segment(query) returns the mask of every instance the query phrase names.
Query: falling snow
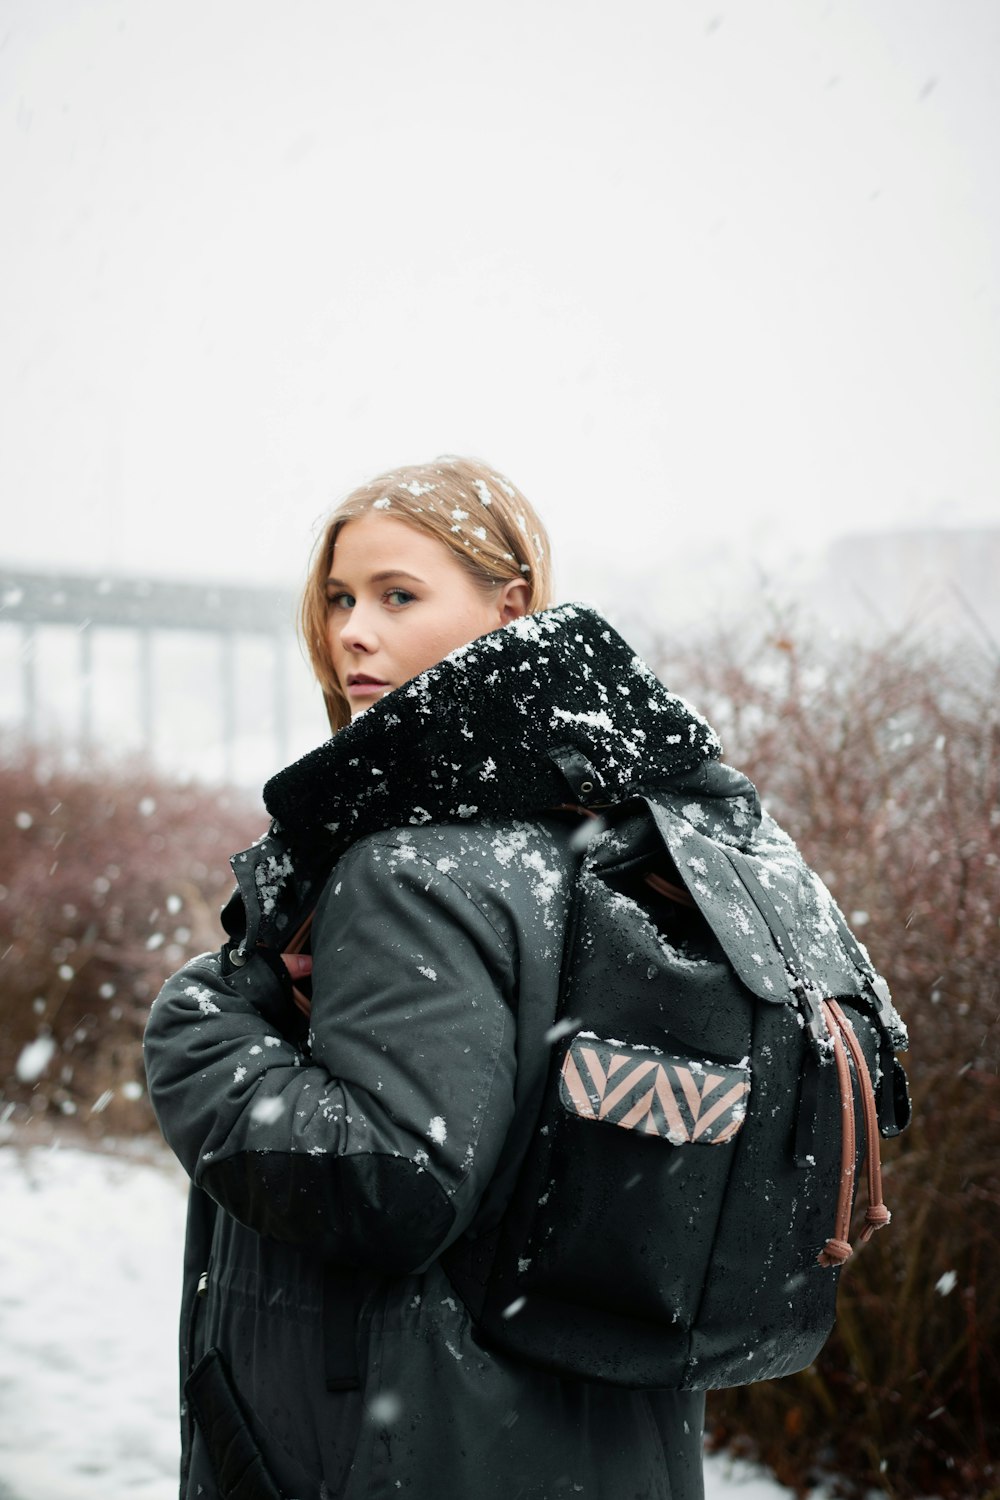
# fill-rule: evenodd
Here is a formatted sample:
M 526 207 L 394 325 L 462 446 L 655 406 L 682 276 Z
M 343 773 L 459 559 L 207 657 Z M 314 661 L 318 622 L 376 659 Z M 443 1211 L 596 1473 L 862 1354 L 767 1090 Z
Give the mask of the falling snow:
M 552 1045 L 564 1037 L 573 1034 L 581 1024 L 579 1017 L 567 1017 L 557 1022 L 546 1031 L 543 1039 L 545 1043 Z
M 50 1062 L 55 1051 L 55 1041 L 51 1036 L 43 1035 L 26 1045 L 21 1051 L 16 1064 L 16 1076 L 21 1083 L 34 1083 L 42 1074 Z
M 286 1112 L 286 1107 L 282 1100 L 274 1096 L 258 1098 L 251 1107 L 250 1116 L 252 1121 L 256 1124 L 263 1125 L 276 1123 Z

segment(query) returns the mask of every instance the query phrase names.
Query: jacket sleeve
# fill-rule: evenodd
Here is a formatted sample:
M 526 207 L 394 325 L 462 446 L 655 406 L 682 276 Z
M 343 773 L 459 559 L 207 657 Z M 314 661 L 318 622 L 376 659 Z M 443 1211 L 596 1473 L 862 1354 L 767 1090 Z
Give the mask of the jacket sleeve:
M 343 856 L 320 898 L 313 927 L 313 1005 L 308 1054 L 299 1053 L 240 989 L 240 975 L 226 978 L 215 956 L 194 958 L 164 986 L 152 1009 L 145 1040 L 150 1095 L 165 1137 L 192 1178 L 229 1213 L 258 1232 L 346 1263 L 401 1273 L 424 1265 L 469 1224 L 490 1178 L 513 1115 L 514 1049 L 514 963 L 510 949 L 469 890 L 411 848 L 365 840 Z

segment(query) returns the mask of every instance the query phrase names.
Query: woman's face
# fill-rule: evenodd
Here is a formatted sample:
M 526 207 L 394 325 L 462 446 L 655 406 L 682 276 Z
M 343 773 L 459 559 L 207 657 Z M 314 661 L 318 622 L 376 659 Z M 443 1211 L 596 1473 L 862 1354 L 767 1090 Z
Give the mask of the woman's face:
M 327 587 L 328 609 L 327 636 L 334 670 L 355 717 L 373 702 L 441 660 L 447 653 L 527 612 L 528 584 L 518 580 L 499 585 L 492 594 L 479 589 L 445 543 L 397 519 L 374 513 L 345 523 L 336 537 Z

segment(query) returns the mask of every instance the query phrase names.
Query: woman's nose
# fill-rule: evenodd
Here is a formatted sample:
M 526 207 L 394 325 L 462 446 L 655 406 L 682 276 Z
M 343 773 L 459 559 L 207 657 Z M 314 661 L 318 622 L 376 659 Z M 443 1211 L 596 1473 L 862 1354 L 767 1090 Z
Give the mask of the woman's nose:
M 377 648 L 377 637 L 374 620 L 371 613 L 360 602 L 356 602 L 342 628 L 340 634 L 341 643 L 345 650 L 370 653 Z

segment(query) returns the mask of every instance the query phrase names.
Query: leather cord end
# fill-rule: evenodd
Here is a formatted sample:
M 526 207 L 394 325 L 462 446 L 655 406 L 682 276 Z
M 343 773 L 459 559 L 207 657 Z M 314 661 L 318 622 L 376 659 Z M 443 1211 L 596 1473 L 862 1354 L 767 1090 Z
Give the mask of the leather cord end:
M 871 1239 L 877 1230 L 886 1226 L 891 1222 L 891 1213 L 882 1202 L 868 1206 L 865 1217 L 865 1226 L 860 1235 L 860 1241 L 865 1244 Z

